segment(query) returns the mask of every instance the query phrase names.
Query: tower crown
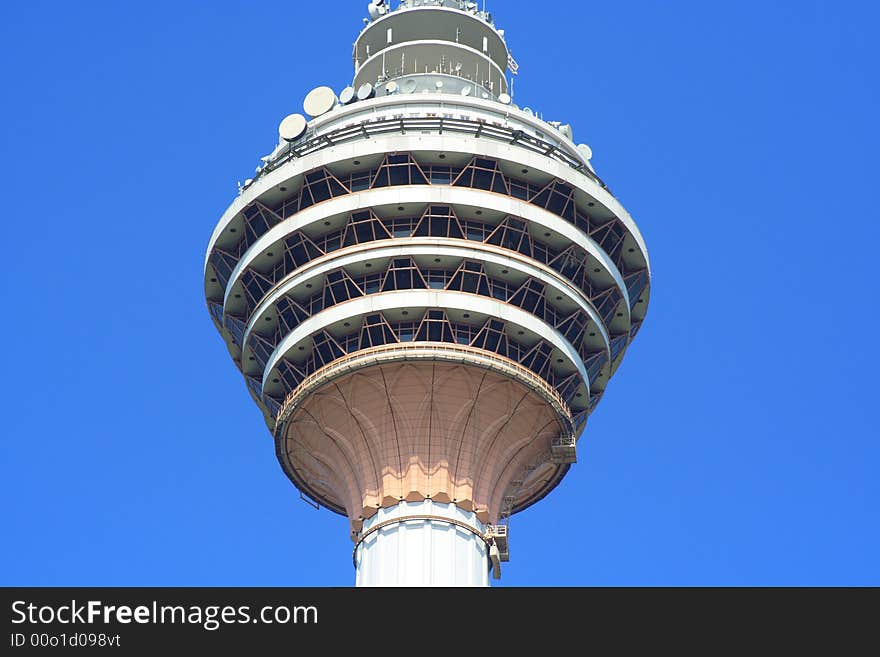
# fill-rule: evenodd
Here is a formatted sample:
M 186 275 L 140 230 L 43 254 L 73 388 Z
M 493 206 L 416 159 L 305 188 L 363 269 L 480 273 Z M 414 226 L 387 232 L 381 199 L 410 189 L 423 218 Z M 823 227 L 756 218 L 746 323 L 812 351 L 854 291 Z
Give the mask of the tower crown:
M 389 533 L 403 539 L 407 519 L 428 523 L 424 541 L 450 541 L 448 550 L 410 549 L 409 554 L 441 553 L 473 574 L 490 555 L 505 559 L 509 516 L 545 497 L 576 461 L 576 442 L 644 320 L 650 288 L 650 270 L 644 241 L 633 220 L 593 170 L 589 146 L 573 143 L 571 126 L 546 121 L 511 102 L 506 71 L 516 72 L 502 34 L 474 2 L 410 0 L 395 8 L 373 0 L 366 25 L 354 43 L 354 82 L 339 93 L 322 86 L 305 95 L 305 116 L 293 113 L 280 122 L 278 143 L 219 220 L 206 253 L 205 290 L 209 311 L 273 436 L 279 464 L 304 496 L 349 518 L 360 582 L 374 582 L 376 557 Z M 387 583 L 468 583 L 453 577 L 435 580 L 381 580 Z M 463 533 L 454 542 L 437 527 Z

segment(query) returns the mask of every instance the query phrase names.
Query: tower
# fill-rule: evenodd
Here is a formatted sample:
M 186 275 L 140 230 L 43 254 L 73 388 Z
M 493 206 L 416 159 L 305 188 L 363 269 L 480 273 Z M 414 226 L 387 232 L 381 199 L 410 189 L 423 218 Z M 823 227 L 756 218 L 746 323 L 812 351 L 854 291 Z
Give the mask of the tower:
M 576 442 L 643 321 L 648 302 L 650 275 L 646 246 L 635 224 L 594 171 L 589 147 L 573 143 L 571 126 L 543 119 L 513 103 L 509 77 L 518 69 L 492 16 L 466 0 L 408 0 L 393 8 L 383 0 L 373 0 L 353 50 L 354 80 L 338 94 L 320 86 L 304 97 L 304 115 L 292 113 L 280 123 L 278 143 L 219 220 L 206 251 L 205 288 L 209 311 L 273 436 L 280 466 L 305 497 L 349 518 L 358 585 L 419 584 L 485 585 L 508 556 L 508 518 L 549 494 L 576 461 Z

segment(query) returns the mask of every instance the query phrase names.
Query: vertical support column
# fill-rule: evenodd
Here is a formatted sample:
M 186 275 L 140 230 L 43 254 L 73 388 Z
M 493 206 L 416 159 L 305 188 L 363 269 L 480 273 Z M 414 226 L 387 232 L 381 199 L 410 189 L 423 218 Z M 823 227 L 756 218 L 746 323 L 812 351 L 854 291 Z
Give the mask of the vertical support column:
M 361 533 L 362 537 L 355 550 L 356 586 L 489 586 L 488 550 L 484 538 L 485 528 L 473 512 L 465 511 L 450 503 L 439 503 L 425 500 L 421 502 L 402 502 L 396 506 L 379 510 L 375 515 L 364 522 Z

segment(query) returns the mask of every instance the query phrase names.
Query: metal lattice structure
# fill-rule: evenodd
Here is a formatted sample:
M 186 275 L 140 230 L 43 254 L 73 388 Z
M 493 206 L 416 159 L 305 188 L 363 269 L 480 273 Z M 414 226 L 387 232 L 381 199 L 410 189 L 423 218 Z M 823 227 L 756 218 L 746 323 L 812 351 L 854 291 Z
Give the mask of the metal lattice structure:
M 354 45 L 354 84 L 337 97 L 329 90 L 315 89 L 311 121 L 293 115 L 294 135 L 282 125 L 279 143 L 221 218 L 211 238 L 205 262 L 205 291 L 210 313 L 274 438 L 280 464 L 301 493 L 318 504 L 348 516 L 364 565 L 388 532 L 427 522 L 426 536 L 454 528 L 485 558 L 500 545 L 507 560 L 507 518 L 546 495 L 576 462 L 576 442 L 644 319 L 651 288 L 646 246 L 635 224 L 591 166 L 589 147 L 574 145 L 570 126 L 544 120 L 512 103 L 507 72 L 514 61 L 491 16 L 465 0 L 410 0 L 393 9 L 381 0 L 371 0 L 367 24 Z M 404 505 L 434 505 L 406 513 Z

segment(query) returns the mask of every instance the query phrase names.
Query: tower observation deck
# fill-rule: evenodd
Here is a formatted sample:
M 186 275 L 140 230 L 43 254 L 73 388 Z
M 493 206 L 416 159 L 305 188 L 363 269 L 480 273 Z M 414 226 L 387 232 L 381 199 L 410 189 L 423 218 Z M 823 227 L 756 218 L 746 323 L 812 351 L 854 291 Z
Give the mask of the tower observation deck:
M 508 557 L 508 518 L 549 494 L 576 461 L 576 443 L 642 323 L 649 302 L 650 272 L 646 246 L 633 220 L 593 170 L 589 146 L 574 144 L 571 126 L 546 121 L 513 102 L 510 81 L 517 67 L 492 16 L 465 0 L 409 0 L 396 6 L 373 0 L 353 49 L 354 78 L 340 93 L 321 86 L 304 97 L 305 116 L 293 113 L 280 122 L 278 143 L 219 220 L 209 242 L 205 264 L 205 293 L 210 314 L 270 431 L 281 467 L 305 498 L 349 518 L 358 585 L 411 584 L 485 585 Z

